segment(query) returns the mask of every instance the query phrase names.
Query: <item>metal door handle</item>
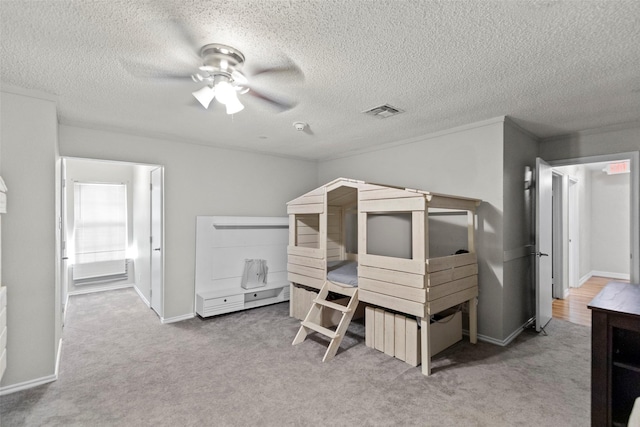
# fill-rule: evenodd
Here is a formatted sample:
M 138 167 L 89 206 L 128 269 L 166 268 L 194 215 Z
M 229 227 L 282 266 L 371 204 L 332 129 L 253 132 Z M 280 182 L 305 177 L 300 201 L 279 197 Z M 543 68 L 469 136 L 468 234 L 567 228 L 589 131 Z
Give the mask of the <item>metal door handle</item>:
M 535 255 L 539 257 L 545 256 L 549 256 L 548 254 L 540 252 L 535 253 Z
M 155 248 L 154 251 L 159 251 L 162 249 L 160 248 Z

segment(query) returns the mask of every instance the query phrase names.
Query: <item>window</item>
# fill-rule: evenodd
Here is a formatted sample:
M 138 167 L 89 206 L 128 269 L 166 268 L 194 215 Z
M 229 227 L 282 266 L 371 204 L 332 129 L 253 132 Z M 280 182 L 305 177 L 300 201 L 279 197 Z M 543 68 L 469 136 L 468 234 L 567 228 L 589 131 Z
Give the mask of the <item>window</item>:
M 84 264 L 108 261 L 122 260 L 126 259 L 127 236 L 126 184 L 86 183 L 75 183 L 74 190 L 75 194 L 74 201 L 75 264 Z

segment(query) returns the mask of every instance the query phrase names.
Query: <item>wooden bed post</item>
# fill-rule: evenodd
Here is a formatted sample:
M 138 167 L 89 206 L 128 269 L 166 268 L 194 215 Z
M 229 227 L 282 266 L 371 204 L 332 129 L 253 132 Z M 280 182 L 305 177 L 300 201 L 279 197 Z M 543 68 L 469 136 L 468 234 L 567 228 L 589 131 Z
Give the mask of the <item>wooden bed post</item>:
M 475 297 L 468 300 L 469 324 L 469 337 L 472 344 L 477 344 L 477 308 L 478 298 Z M 476 253 L 475 244 L 476 214 L 475 209 L 467 211 L 468 223 L 468 248 L 469 252 Z M 475 206 L 479 205 L 478 201 Z
M 426 312 L 425 315 L 421 319 L 421 356 L 422 374 L 428 377 L 431 373 L 431 366 L 430 331 L 431 328 L 430 317 Z

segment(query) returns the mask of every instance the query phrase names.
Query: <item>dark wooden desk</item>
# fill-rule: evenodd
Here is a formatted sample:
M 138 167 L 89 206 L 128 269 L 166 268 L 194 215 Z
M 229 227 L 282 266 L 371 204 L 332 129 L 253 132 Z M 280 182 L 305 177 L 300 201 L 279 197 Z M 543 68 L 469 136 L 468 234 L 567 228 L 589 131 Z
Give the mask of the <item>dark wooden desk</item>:
M 591 414 L 592 426 L 624 426 L 629 418 L 635 399 L 640 396 L 640 285 L 612 281 L 587 305 L 592 311 L 592 353 Z

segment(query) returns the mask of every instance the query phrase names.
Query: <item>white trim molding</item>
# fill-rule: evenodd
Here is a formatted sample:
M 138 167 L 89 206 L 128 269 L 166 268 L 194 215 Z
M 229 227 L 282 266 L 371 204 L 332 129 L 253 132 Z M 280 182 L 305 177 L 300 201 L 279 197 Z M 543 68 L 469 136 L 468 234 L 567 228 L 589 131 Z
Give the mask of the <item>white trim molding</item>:
M 478 340 L 492 344 L 504 347 L 509 345 L 515 338 L 523 332 L 528 325 L 533 323 L 536 317 L 532 317 L 509 335 L 508 337 L 502 340 L 497 339 L 492 337 L 480 334 L 477 335 Z M 464 335 L 468 336 L 468 330 L 464 329 L 462 331 Z
M 0 387 L 0 396 L 11 394 L 16 392 L 28 389 L 56 381 L 58 378 L 56 374 L 51 375 L 31 380 L 3 387 Z
M 592 270 L 590 274 L 592 276 L 602 277 L 607 278 L 625 280 L 630 280 L 630 274 L 622 273 L 608 272 Z
M 195 317 L 195 313 L 189 313 L 191 314 L 186 314 L 184 315 L 167 318 L 161 317 L 161 323 L 164 324 L 173 323 L 181 321 L 190 319 Z
M 150 308 L 150 303 L 140 290 L 135 284 L 133 287 L 134 289 L 138 295 L 148 308 Z

